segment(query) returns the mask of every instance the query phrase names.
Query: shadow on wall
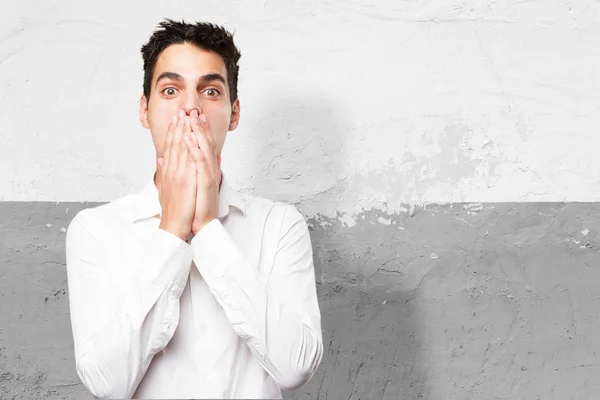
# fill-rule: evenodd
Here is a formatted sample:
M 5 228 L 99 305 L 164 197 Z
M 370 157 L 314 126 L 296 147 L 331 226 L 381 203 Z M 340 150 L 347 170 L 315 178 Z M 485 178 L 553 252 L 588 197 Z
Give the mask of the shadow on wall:
M 324 356 L 320 368 L 308 385 L 294 392 L 293 399 L 400 399 L 417 399 L 427 392 L 426 368 L 420 353 L 422 336 L 419 314 L 414 299 L 418 296 L 419 274 L 428 272 L 426 268 L 421 269 L 423 257 L 412 249 L 410 234 L 398 234 L 398 224 L 386 225 L 379 223 L 377 212 L 363 212 L 354 227 L 345 226 L 339 219 L 322 217 L 308 220 L 313 244 L 317 284 L 323 324 Z M 410 278 L 406 272 L 412 268 L 420 272 L 412 271 Z
M 336 187 L 344 175 L 342 158 L 349 131 L 348 117 L 337 108 L 332 100 L 308 92 L 290 96 L 272 96 L 278 101 L 264 107 L 256 132 L 250 133 L 254 146 L 247 155 L 255 183 L 251 194 L 293 204 L 305 215 L 311 233 L 318 295 L 322 318 L 324 353 L 320 367 L 309 383 L 293 392 L 284 392 L 284 398 L 305 399 L 397 398 L 401 394 L 413 399 L 425 392 L 426 379 L 421 379 L 422 370 L 419 366 L 418 347 L 419 330 L 411 299 L 416 290 L 405 290 L 401 265 L 396 262 L 398 247 L 409 246 L 408 238 L 399 239 L 397 225 L 386 226 L 379 223 L 374 213 L 364 212 L 352 228 L 343 224 L 339 217 L 329 218 L 321 214 L 321 210 L 339 210 L 339 204 L 316 204 L 314 197 Z M 405 256 L 415 255 L 412 251 L 404 251 Z
M 340 159 L 347 135 L 343 125 L 346 118 L 340 115 L 332 100 L 313 92 L 297 93 L 293 97 L 289 93 L 297 90 L 283 90 L 269 97 L 277 100 L 265 105 L 260 112 L 254 129 L 248 132 L 250 146 L 244 154 L 254 185 L 249 191 L 253 194 L 273 200 L 291 203 L 297 206 L 300 211 L 306 211 L 305 203 L 316 195 L 334 187 L 343 175 Z

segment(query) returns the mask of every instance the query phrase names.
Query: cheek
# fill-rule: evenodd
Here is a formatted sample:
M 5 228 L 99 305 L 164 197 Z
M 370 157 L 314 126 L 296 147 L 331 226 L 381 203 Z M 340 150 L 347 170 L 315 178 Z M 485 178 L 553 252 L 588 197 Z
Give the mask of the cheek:
M 148 120 L 149 124 L 149 128 L 158 154 L 161 155 L 163 154 L 163 150 L 164 144 L 167 134 L 172 114 L 168 112 L 154 112 L 153 114 L 149 115 Z
M 220 137 L 223 133 L 227 131 L 229 126 L 231 114 L 231 110 L 226 107 L 215 109 L 209 117 L 213 128 L 216 133 L 217 131 Z
M 227 133 L 229 127 L 231 112 L 227 107 L 222 107 L 209 110 L 205 110 L 207 116 L 210 123 L 210 128 L 214 135 L 216 143 L 219 149 L 221 149 L 223 145 L 225 137 Z

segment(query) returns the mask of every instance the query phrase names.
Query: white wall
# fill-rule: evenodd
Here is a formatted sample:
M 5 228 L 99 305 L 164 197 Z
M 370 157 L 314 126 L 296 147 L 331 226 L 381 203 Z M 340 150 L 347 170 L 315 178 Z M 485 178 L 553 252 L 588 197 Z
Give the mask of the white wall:
M 296 203 L 307 215 L 351 213 L 374 207 L 393 213 L 405 210 L 404 203 L 447 202 L 600 201 L 600 163 L 600 3 L 596 1 L 493 2 L 469 1 L 307 1 L 285 2 L 253 1 L 107 1 L 103 2 L 55 1 L 6 2 L 0 16 L 0 201 L 109 201 L 141 188 L 154 170 L 154 153 L 149 133 L 138 124 L 137 111 L 142 82 L 142 62 L 139 49 L 161 19 L 210 20 L 235 31 L 236 42 L 242 53 L 239 93 L 242 104 L 242 125 L 227 138 L 222 167 L 240 189 L 269 198 Z

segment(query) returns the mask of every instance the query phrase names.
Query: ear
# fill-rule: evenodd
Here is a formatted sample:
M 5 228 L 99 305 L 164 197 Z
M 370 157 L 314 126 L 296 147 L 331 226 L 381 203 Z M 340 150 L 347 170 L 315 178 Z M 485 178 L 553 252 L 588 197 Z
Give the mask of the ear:
M 139 106 L 139 116 L 140 122 L 143 127 L 147 129 L 149 129 L 148 116 L 148 103 L 146 98 L 143 94 L 140 99 Z
M 230 122 L 228 130 L 232 131 L 236 129 L 239 123 L 240 115 L 240 105 L 239 96 L 234 102 L 232 106 L 232 110 Z

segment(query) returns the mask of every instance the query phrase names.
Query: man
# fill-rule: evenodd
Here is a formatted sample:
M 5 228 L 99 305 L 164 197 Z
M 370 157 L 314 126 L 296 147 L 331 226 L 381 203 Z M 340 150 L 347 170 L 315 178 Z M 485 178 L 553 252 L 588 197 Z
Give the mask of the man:
M 221 171 L 221 153 L 227 132 L 236 129 L 240 118 L 240 102 L 237 96 L 238 64 L 240 54 L 230 33 L 215 24 L 163 21 L 142 49 L 144 64 L 144 81 L 139 114 L 142 125 L 150 130 L 157 155 L 156 171 L 143 190 L 95 208 L 82 209 L 71 221 L 66 238 L 66 256 L 71 317 L 77 374 L 95 397 L 108 398 L 281 398 L 280 388 L 294 390 L 310 380 L 321 361 L 323 351 L 321 327 L 309 233 L 303 216 L 291 205 L 236 192 Z

